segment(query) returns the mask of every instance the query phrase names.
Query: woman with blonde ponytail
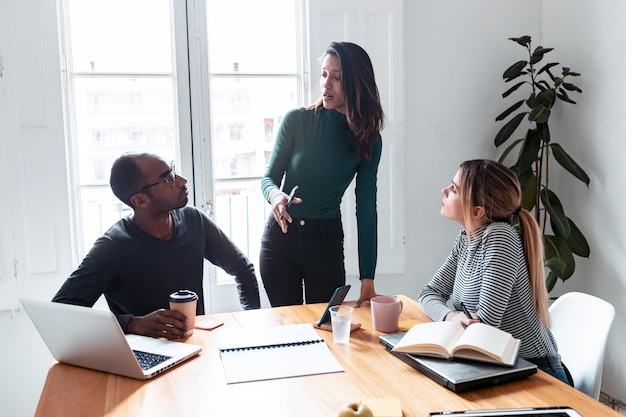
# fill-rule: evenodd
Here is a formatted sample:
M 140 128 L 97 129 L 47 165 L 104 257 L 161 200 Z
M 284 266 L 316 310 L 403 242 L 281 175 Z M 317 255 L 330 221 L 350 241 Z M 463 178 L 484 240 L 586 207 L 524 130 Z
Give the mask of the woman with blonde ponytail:
M 521 341 L 519 356 L 537 364 L 540 369 L 573 386 L 566 368 L 561 361 L 556 342 L 550 330 L 550 318 L 548 308 L 548 295 L 545 284 L 543 241 L 539 227 L 533 216 L 521 206 L 521 190 L 519 182 L 513 171 L 498 162 L 481 159 L 465 161 L 461 164 L 451 184 L 442 190 L 443 198 L 440 212 L 443 217 L 459 222 L 462 228 L 448 257 L 432 279 L 419 293 L 419 302 L 424 312 L 435 321 L 458 321 L 465 327 L 477 322 L 482 322 L 504 330 Z M 462 304 L 469 310 L 471 317 L 464 315 Z M 451 309 L 447 303 L 451 299 Z

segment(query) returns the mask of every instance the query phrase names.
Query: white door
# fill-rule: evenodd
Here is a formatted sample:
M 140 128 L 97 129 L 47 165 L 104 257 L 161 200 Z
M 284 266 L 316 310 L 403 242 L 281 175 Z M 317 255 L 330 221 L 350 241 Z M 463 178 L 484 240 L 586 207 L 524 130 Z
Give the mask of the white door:
M 0 51 L 3 69 L 0 80 L 0 172 L 5 184 L 0 212 L 0 310 L 17 309 L 19 297 L 51 298 L 71 269 L 71 214 L 68 197 L 62 94 L 62 73 L 59 56 L 56 0 L 0 0 Z
M 310 72 L 314 81 L 319 73 L 319 61 L 315 58 L 320 56 L 331 41 L 347 41 L 356 43 L 363 47 L 371 58 L 385 116 L 385 129 L 381 132 L 383 147 L 378 174 L 378 260 L 376 274 L 405 274 L 404 222 L 405 218 L 403 189 L 404 191 L 404 118 L 402 14 L 404 3 L 400 0 L 315 0 L 309 2 L 311 65 Z M 354 182 L 345 193 L 341 208 L 345 233 L 345 258 L 348 281 L 354 283 L 358 277 L 358 265 L 355 208 Z M 313 97 L 319 96 L 319 86 L 313 81 Z
M 198 48 L 190 48 L 191 87 L 193 120 L 194 158 L 201 170 L 196 177 L 197 205 L 205 210 L 254 264 L 258 265 L 261 237 L 270 208 L 261 193 L 260 183 L 273 147 L 276 132 L 282 116 L 289 110 L 304 104 L 304 12 L 302 0 L 232 0 L 227 2 L 220 0 L 209 0 L 190 5 L 190 10 L 194 9 L 195 20 L 191 19 L 190 44 L 197 43 Z M 215 312 L 241 309 L 234 280 L 219 269 L 208 268 L 210 309 Z M 262 306 L 269 306 L 260 283 Z

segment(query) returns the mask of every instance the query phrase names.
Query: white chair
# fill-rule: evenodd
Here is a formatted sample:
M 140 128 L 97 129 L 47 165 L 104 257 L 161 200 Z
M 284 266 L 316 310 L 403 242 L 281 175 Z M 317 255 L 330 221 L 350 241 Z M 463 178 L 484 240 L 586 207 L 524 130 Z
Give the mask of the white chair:
M 609 331 L 614 317 L 615 309 L 610 303 L 591 295 L 577 292 L 571 292 L 558 297 L 549 308 L 552 324 L 552 332 L 557 342 L 559 351 L 563 362 L 569 370 L 573 378 L 575 388 L 598 400 L 599 398 L 605 349 Z

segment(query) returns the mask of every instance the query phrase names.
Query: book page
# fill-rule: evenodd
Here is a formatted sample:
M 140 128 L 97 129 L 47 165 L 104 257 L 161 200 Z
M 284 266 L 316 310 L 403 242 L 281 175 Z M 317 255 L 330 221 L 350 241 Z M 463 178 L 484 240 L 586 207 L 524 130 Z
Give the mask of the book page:
M 463 327 L 460 323 L 448 321 L 442 322 L 432 322 L 413 325 L 392 351 L 416 354 L 436 356 L 447 358 L 452 356 L 451 350 L 463 332 Z
M 464 333 L 458 340 L 452 351 L 455 357 L 460 357 L 481 360 L 485 360 L 512 365 L 514 364 L 517 357 L 520 341 L 514 338 L 508 333 L 489 325 L 481 323 L 474 323 L 467 327 Z

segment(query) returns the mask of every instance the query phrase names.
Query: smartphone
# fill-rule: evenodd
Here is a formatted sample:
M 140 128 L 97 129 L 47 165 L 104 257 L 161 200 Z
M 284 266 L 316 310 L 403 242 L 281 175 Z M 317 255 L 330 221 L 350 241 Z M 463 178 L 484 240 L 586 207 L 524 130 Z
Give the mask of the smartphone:
M 347 284 L 336 289 L 333 294 L 320 320 L 317 324 L 318 327 L 327 322 L 330 321 L 330 313 L 329 309 L 334 306 L 339 305 L 343 302 L 351 287 L 351 285 Z

